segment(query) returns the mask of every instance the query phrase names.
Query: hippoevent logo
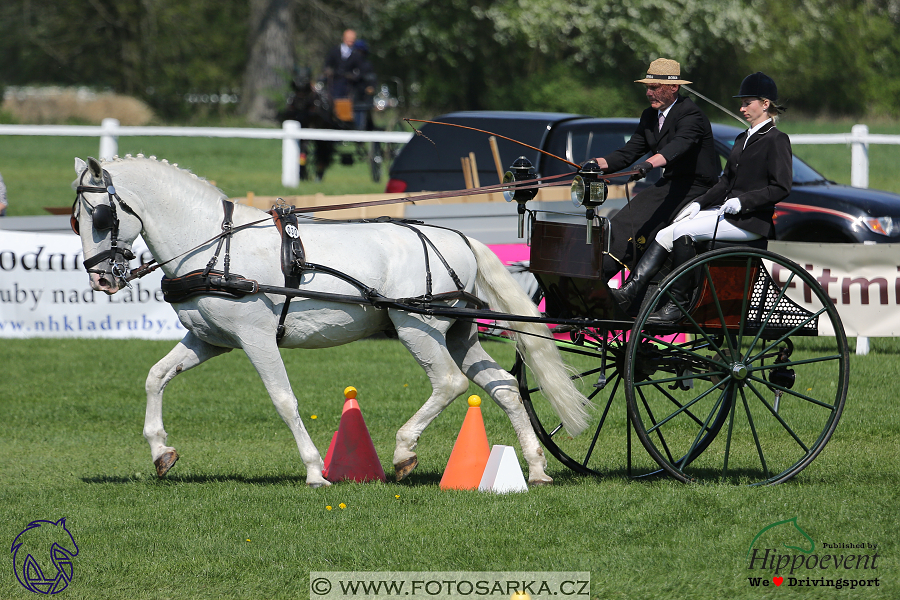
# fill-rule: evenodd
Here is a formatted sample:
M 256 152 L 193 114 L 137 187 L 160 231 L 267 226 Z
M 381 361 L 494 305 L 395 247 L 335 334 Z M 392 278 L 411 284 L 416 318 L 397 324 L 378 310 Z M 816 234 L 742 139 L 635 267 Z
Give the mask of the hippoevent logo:
M 748 569 L 752 572 L 748 579 L 750 587 L 830 587 L 834 589 L 881 586 L 878 574 L 878 544 L 866 541 L 845 541 L 816 543 L 812 536 L 798 524 L 797 517 L 772 523 L 760 530 L 752 540 L 747 553 Z
M 56 594 L 65 589 L 72 580 L 74 572 L 73 561 L 79 550 L 72 535 L 66 527 L 65 517 L 55 522 L 44 520 L 33 521 L 21 532 L 16 537 L 11 547 L 15 572 L 17 578 L 21 585 L 30 591 L 41 594 Z

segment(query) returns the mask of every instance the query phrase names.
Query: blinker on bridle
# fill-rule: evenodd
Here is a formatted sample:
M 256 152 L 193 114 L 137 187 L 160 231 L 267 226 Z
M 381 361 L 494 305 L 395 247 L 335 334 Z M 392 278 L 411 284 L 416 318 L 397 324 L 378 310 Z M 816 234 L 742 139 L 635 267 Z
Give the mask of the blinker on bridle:
M 126 212 L 134 216 L 140 221 L 143 229 L 143 221 L 118 195 L 108 172 L 103 169 L 103 181 L 106 187 L 81 185 L 88 169 L 82 172 L 76 191 L 76 197 L 73 203 L 70 224 L 73 231 L 80 236 L 80 228 L 77 215 L 80 200 L 91 217 L 92 227 L 99 232 L 112 231 L 110 248 L 84 260 L 83 264 L 87 272 L 113 276 L 116 280 L 122 280 L 130 289 L 131 285 L 127 278 L 130 271 L 128 262 L 136 257 L 129 248 L 119 248 L 118 241 L 119 221 L 116 210 L 116 203 Z M 93 205 L 83 195 L 87 193 L 107 193 L 109 203 Z M 111 265 L 108 271 L 92 268 L 105 261 Z

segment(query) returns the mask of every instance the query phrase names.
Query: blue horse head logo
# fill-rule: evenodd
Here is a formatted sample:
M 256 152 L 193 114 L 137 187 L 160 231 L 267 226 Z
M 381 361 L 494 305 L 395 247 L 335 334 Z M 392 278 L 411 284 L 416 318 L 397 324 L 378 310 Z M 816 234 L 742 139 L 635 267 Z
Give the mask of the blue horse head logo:
M 78 548 L 71 534 L 66 527 L 65 517 L 55 522 L 43 520 L 33 521 L 14 539 L 11 549 L 16 576 L 21 585 L 30 591 L 41 594 L 55 594 L 65 589 L 73 579 L 73 559 L 78 553 Z

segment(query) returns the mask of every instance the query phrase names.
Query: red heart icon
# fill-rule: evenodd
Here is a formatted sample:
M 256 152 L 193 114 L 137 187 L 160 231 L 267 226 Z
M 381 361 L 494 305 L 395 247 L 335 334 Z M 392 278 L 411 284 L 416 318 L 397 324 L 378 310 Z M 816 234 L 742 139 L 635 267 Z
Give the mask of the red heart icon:
M 783 577 L 773 577 L 773 581 L 776 586 L 780 586 L 783 582 Z

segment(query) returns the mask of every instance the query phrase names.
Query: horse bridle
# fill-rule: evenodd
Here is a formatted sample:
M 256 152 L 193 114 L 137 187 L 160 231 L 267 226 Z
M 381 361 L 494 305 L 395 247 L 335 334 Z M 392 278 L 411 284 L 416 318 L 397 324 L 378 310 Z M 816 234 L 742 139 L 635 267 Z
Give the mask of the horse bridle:
M 116 191 L 110 175 L 106 170 L 102 170 L 104 187 L 83 185 L 83 179 L 88 169 L 82 172 L 76 189 L 76 197 L 73 203 L 70 224 L 73 231 L 80 236 L 80 230 L 77 213 L 79 207 L 82 203 L 91 217 L 93 229 L 100 232 L 111 230 L 110 248 L 84 260 L 83 264 L 87 272 L 103 275 L 109 275 L 131 287 L 128 278 L 130 270 L 129 261 L 135 258 L 131 248 L 125 242 L 120 247 L 118 238 L 119 228 L 119 219 L 117 214 L 116 205 L 139 220 L 143 230 L 143 221 L 128 204 L 123 201 Z M 93 205 L 83 195 L 87 193 L 107 193 L 109 203 Z M 101 270 L 93 267 L 105 261 L 109 264 L 109 270 Z

